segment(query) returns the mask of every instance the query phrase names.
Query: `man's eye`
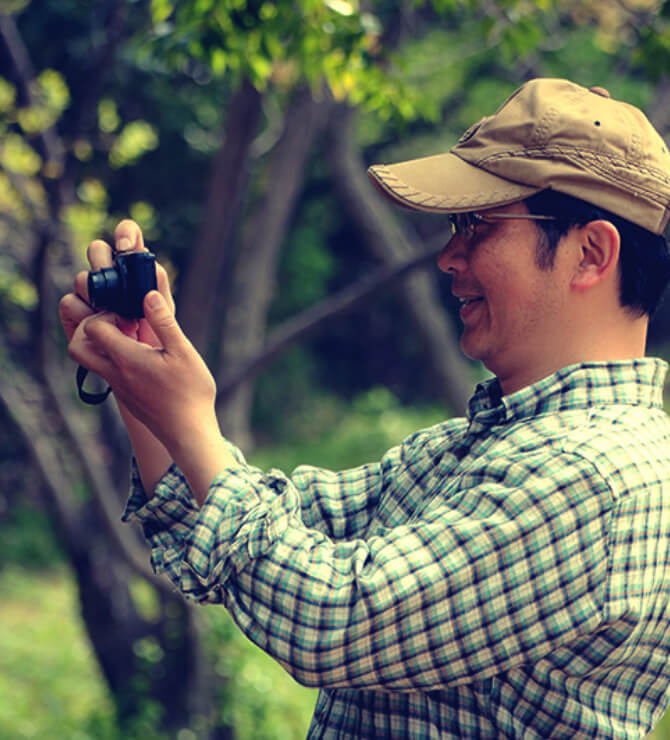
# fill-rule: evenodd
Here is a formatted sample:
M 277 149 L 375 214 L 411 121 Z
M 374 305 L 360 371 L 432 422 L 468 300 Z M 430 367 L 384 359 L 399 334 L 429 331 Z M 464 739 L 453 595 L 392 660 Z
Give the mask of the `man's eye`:
M 483 219 L 476 221 L 474 232 L 477 233 L 486 233 L 490 231 L 494 228 L 495 222 L 491 221 L 487 221 Z
M 468 245 L 471 249 L 475 247 L 483 240 L 489 236 L 495 225 L 491 222 L 481 220 L 477 222 L 475 226 L 472 230 L 470 238 L 467 241 Z

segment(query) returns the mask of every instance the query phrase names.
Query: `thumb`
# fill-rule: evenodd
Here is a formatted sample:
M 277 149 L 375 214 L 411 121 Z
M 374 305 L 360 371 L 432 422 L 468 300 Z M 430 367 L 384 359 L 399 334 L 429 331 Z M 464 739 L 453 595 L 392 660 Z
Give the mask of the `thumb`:
M 166 301 L 159 291 L 153 289 L 145 297 L 143 306 L 146 318 L 160 343 L 166 351 L 178 351 L 182 349 L 185 341 L 185 337 Z

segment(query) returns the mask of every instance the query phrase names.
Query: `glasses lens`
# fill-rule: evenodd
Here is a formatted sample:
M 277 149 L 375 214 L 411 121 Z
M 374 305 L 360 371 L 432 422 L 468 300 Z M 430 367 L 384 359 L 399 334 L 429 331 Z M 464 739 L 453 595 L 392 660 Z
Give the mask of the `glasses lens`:
M 470 240 L 473 236 L 477 220 L 474 213 L 461 213 L 450 215 L 449 219 L 451 224 L 452 233 L 458 235 L 466 240 Z

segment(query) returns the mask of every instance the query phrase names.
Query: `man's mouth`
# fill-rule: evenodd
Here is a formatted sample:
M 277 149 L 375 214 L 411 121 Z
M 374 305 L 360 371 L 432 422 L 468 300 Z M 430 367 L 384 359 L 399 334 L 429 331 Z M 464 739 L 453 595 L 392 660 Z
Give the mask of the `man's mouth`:
M 462 320 L 467 319 L 471 313 L 475 311 L 477 306 L 482 302 L 483 298 L 482 296 L 471 296 L 467 297 L 459 297 L 460 308 L 459 313 Z
M 476 301 L 477 301 L 481 300 L 482 296 L 476 296 L 474 297 L 463 297 L 459 298 L 459 303 L 460 301 L 461 306 L 466 306 Z

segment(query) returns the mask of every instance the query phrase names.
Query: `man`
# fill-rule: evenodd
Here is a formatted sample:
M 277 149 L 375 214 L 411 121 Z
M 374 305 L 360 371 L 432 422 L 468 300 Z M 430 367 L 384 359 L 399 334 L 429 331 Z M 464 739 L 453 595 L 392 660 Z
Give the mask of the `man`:
M 302 466 L 291 475 L 252 468 L 220 434 L 213 411 L 215 388 L 210 374 L 175 322 L 165 273 L 159 269 L 159 291 L 148 294 L 139 330 L 111 315 L 90 315 L 83 273 L 60 305 L 72 357 L 109 380 L 126 421 L 138 462 L 125 518 L 141 521 L 152 548 L 152 564 L 189 597 L 226 606 L 244 632 L 304 684 L 321 688 L 310 730 L 312 738 L 643 738 L 668 706 L 670 669 L 670 425 L 661 404 L 666 363 L 644 356 L 648 319 L 670 275 L 670 259 L 662 233 L 670 216 L 670 157 L 662 140 L 637 108 L 612 100 L 602 88 L 586 89 L 562 80 L 534 80 L 521 87 L 496 113 L 470 129 L 449 153 L 397 165 L 372 167 L 370 176 L 385 195 L 407 207 L 449 214 L 455 232 L 439 260 L 461 302 L 463 352 L 483 362 L 496 377 L 478 386 L 466 416 L 414 434 L 377 463 L 338 473 Z M 131 222 L 122 222 L 115 233 L 117 248 L 143 248 L 140 230 Z M 96 241 L 88 250 L 93 268 L 110 263 L 111 249 Z

